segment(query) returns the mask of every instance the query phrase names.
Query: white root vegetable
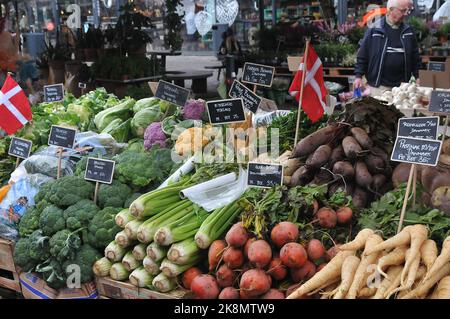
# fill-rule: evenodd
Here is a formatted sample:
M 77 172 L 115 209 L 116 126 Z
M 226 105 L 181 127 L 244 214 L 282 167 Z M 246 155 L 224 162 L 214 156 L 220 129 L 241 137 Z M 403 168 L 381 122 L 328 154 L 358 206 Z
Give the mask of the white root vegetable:
M 410 266 L 410 270 L 408 274 L 406 282 L 402 283 L 402 280 L 401 282 L 401 286 L 398 288 L 392 291 L 390 295 L 392 295 L 396 293 L 410 289 L 413 285 L 416 278 L 417 273 L 420 263 L 420 255 L 417 256 L 413 258 L 415 259 L 411 262 Z M 413 254 L 413 253 L 412 249 L 409 249 L 406 254 L 406 259 L 410 258 L 411 254 Z M 403 269 L 402 274 L 403 276 L 403 273 L 404 269 Z
M 432 276 L 441 268 L 446 264 L 450 263 L 450 236 L 448 236 L 444 241 L 442 247 L 441 253 L 440 254 L 436 259 L 431 268 L 427 273 L 424 279 L 424 281 L 428 279 Z
M 353 281 L 354 276 L 360 262 L 360 258 L 356 256 L 348 256 L 344 261 L 341 271 L 341 282 L 334 294 L 333 299 L 343 299 L 346 295 Z
M 391 266 L 387 271 L 387 275 L 383 280 L 380 285 L 376 293 L 372 298 L 373 299 L 384 299 L 386 291 L 388 291 L 389 287 L 393 284 L 393 282 L 397 277 L 400 278 L 401 272 L 403 268 L 403 267 L 399 265 L 397 266 Z
M 374 231 L 371 229 L 365 228 L 358 233 L 354 240 L 348 243 L 339 246 L 339 250 L 343 251 L 344 250 L 353 250 L 355 251 L 361 249 L 365 246 L 367 240 L 370 236 L 374 234 Z
M 450 276 L 447 276 L 440 280 L 440 282 L 438 284 L 436 289 L 431 298 L 432 299 L 450 299 Z
M 450 275 L 450 263 L 447 263 L 441 268 L 427 279 L 423 281 L 422 282 L 418 287 L 410 292 L 406 295 L 401 298 L 403 299 L 409 299 L 420 298 L 426 295 L 433 286 L 437 283 L 443 278 L 449 275 Z
M 411 238 L 410 245 L 410 254 L 406 256 L 405 261 L 405 265 L 402 272 L 401 281 L 402 286 L 407 286 L 405 282 L 407 275 L 410 271 L 410 268 L 413 263 L 417 263 L 417 257 L 419 257 L 419 263 L 420 261 L 420 249 L 423 243 L 427 240 L 428 236 L 428 230 L 426 226 L 420 224 L 417 224 L 408 229 Z M 408 279 L 413 281 L 415 274 Z M 418 266 L 417 264 L 416 271 L 417 271 Z
M 403 264 L 405 259 L 405 254 L 407 250 L 407 246 L 399 246 L 401 247 L 397 247 L 392 251 L 388 254 L 380 258 L 378 262 L 377 269 L 378 272 L 385 277 L 387 277 L 387 274 L 382 270 L 387 268 L 387 267 L 399 265 Z
M 406 226 L 401 232 L 370 249 L 370 250 L 364 252 L 364 255 L 369 255 L 375 252 L 379 252 L 385 250 L 389 250 L 402 245 L 406 245 L 410 243 L 411 237 L 409 231 L 410 230 L 412 226 Z
M 427 239 L 423 244 L 420 250 L 421 257 L 422 261 L 426 267 L 427 268 L 427 272 L 430 271 L 430 270 L 438 255 L 438 250 L 437 245 L 435 241 L 431 239 Z

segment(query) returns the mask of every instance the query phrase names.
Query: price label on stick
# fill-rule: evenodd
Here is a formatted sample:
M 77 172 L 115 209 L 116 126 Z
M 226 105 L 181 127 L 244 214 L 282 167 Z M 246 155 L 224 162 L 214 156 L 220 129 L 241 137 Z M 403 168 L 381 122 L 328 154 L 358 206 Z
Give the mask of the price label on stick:
M 430 113 L 431 112 L 438 113 L 443 113 L 449 115 L 450 115 L 450 92 L 442 91 L 433 91 L 431 97 L 429 108 Z
M 263 99 L 254 93 L 244 85 L 235 79 L 230 89 L 229 96 L 232 98 L 242 98 L 245 107 L 249 110 L 254 113 L 256 113 L 261 103 L 262 100 Z
M 444 72 L 446 71 L 446 63 L 442 62 L 431 62 L 431 60 L 428 64 L 428 69 L 429 71 Z
M 63 84 L 54 84 L 56 85 L 52 85 L 44 86 L 44 101 L 47 102 L 55 102 L 62 101 L 64 98 L 64 88 Z
M 165 81 L 160 80 L 158 83 L 158 86 L 156 90 L 155 97 L 177 105 L 183 108 L 188 99 L 190 94 L 189 90 L 179 86 L 170 83 Z
M 275 186 L 282 185 L 283 181 L 283 166 L 281 165 L 272 164 L 252 163 L 248 163 L 247 172 L 247 185 L 254 187 L 270 188 Z
M 275 72 L 275 68 L 270 66 L 263 65 L 251 63 L 246 62 L 244 66 L 242 80 L 242 82 L 247 83 L 258 85 L 260 86 L 271 87 L 273 79 Z
M 10 156 L 14 156 L 23 159 L 27 159 L 30 155 L 32 147 L 32 141 L 27 140 L 15 137 L 13 137 L 11 141 L 8 153 Z
M 74 147 L 76 134 L 76 130 L 74 129 L 59 126 L 53 125 L 52 126 L 50 132 L 48 143 L 48 145 L 52 145 L 71 149 Z
M 401 162 L 431 166 L 435 166 L 437 165 L 442 145 L 442 141 L 439 141 L 420 139 L 398 136 L 395 143 L 391 158 L 392 161 Z
M 208 115 L 210 120 L 210 124 L 221 124 L 242 122 L 246 121 L 246 117 L 244 109 L 243 101 L 240 97 L 239 99 L 231 99 L 225 100 L 211 101 L 206 103 Z
M 425 117 L 403 118 L 399 119 L 398 126 L 398 136 L 409 137 L 423 139 L 437 140 L 438 134 L 439 120 L 439 116 L 433 117 Z
M 115 165 L 114 161 L 95 158 L 89 157 L 87 163 L 85 174 L 85 180 L 93 181 L 103 183 L 110 184 L 112 183 Z

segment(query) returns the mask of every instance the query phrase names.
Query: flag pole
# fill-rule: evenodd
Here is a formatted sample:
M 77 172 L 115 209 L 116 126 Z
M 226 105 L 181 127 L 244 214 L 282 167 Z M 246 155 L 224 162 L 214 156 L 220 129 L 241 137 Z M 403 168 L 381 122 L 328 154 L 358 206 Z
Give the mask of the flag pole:
M 302 107 L 302 102 L 304 90 L 304 85 L 307 69 L 307 61 L 310 43 L 309 37 L 306 41 L 304 57 L 303 58 L 303 70 L 301 83 L 300 92 L 297 121 L 296 125 L 296 129 L 294 146 L 294 148 L 298 141 L 299 129 L 300 119 Z

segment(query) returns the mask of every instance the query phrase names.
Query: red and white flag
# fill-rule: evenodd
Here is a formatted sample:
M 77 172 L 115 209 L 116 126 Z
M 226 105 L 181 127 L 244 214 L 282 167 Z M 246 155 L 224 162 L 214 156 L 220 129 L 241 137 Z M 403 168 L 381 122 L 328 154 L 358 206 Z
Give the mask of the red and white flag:
M 326 96 L 327 92 L 323 77 L 323 66 L 321 61 L 317 54 L 311 45 L 309 45 L 306 64 L 307 68 L 304 85 L 304 89 L 303 98 L 301 102 L 301 105 L 303 109 L 312 122 L 318 121 L 322 116 L 325 110 L 328 108 L 326 104 Z M 298 102 L 300 98 L 301 85 L 304 66 L 304 61 L 300 66 L 289 89 L 289 92 Z
M 32 119 L 32 111 L 27 97 L 22 89 L 9 74 L 0 92 L 0 127 L 7 132 L 8 135 L 12 135 L 18 130 L 23 127 L 26 123 Z

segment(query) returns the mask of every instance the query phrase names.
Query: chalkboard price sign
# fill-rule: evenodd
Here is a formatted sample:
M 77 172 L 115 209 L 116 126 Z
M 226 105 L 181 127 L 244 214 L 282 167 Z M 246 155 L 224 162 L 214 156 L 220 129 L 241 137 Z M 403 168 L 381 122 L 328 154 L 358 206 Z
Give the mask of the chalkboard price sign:
M 52 85 L 44 86 L 44 101 L 47 102 L 55 102 L 62 101 L 64 98 L 64 88 L 63 84 L 54 84 L 56 85 Z
M 442 141 L 437 141 L 404 137 L 398 136 L 395 143 L 391 158 L 392 161 L 403 162 L 407 163 L 424 165 L 431 166 L 436 166 L 438 161 L 442 145 Z
M 259 107 L 262 100 L 259 96 L 255 94 L 243 84 L 236 80 L 235 79 L 230 90 L 229 95 L 232 98 L 242 98 L 245 107 L 249 110 L 254 113 L 256 113 Z
M 281 165 L 270 164 L 252 163 L 248 163 L 247 178 L 247 185 L 254 187 L 270 188 L 275 186 L 282 185 L 283 181 L 283 166 Z
M 50 132 L 48 143 L 48 145 L 52 145 L 71 149 L 74 147 L 75 142 L 76 130 L 74 129 L 59 126 L 53 125 L 52 126 Z
M 114 161 L 95 158 L 89 157 L 87 163 L 85 174 L 85 180 L 93 181 L 103 183 L 110 184 L 112 183 L 115 166 L 115 162 Z
M 244 66 L 243 73 L 242 82 L 247 83 L 258 85 L 260 86 L 271 87 L 273 79 L 275 73 L 275 69 L 274 67 L 257 64 L 247 62 Z
M 239 99 L 233 99 L 213 101 L 207 102 L 207 108 L 209 119 L 211 124 L 221 124 L 242 122 L 246 121 L 246 117 L 244 109 L 243 101 L 240 97 Z
M 10 156 L 14 156 L 23 159 L 27 159 L 30 155 L 32 147 L 32 141 L 27 140 L 15 137 L 13 137 L 11 141 L 8 153 Z
M 189 90 L 173 84 L 165 81 L 159 80 L 157 89 L 155 93 L 155 97 L 164 100 L 181 107 L 184 107 L 190 94 Z
M 446 70 L 446 63 L 440 62 L 429 62 L 428 65 L 428 70 L 430 71 L 445 72 Z
M 440 91 L 433 91 L 431 97 L 429 108 L 430 113 L 431 112 L 438 113 L 445 113 L 450 115 L 450 92 Z
M 417 138 L 422 139 L 426 139 L 437 140 L 438 132 L 439 121 L 439 117 L 435 116 L 436 117 L 426 117 L 404 118 L 400 118 L 398 125 L 398 136 Z

